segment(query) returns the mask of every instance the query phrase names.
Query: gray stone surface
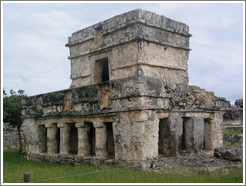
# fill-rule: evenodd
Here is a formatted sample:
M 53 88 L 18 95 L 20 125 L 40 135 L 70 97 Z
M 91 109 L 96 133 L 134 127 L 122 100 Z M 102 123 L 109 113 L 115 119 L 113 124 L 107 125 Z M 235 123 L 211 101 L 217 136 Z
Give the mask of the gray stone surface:
M 3 144 L 3 150 L 12 149 L 18 149 L 19 147 L 19 139 L 18 132 L 17 128 L 13 127 L 7 123 L 3 123 L 3 138 L 2 136 Z M 24 143 L 23 132 L 21 129 L 22 142 L 24 146 L 25 145 Z
M 243 99 L 239 99 L 235 101 L 235 104 L 236 108 L 243 108 Z
M 240 148 L 228 149 L 220 148 L 216 148 L 214 151 L 214 156 L 218 158 L 221 158 L 226 159 L 232 161 L 241 161 L 241 152 Z
M 228 108 L 224 114 L 224 119 L 230 120 L 243 119 L 243 108 L 235 108 L 231 109 L 231 107 L 229 110 Z
M 234 134 L 230 135 L 228 134 L 224 134 L 223 137 L 224 145 L 233 144 L 238 143 L 242 143 L 243 141 L 243 136 L 241 133 L 240 135 Z

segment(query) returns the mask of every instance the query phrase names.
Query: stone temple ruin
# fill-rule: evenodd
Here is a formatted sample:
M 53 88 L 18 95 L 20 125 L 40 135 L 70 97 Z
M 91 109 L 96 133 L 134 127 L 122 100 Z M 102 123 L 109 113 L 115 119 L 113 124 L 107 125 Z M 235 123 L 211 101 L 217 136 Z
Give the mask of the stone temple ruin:
M 196 86 L 188 86 L 188 78 L 187 63 L 190 50 L 189 45 L 190 34 L 189 27 L 185 24 L 151 12 L 137 9 L 114 17 L 76 32 L 69 37 L 66 46 L 70 49 L 71 73 L 72 82 L 69 89 L 33 96 L 22 100 L 23 108 L 23 128 L 27 145 L 26 152 L 23 157 L 27 160 L 44 161 L 56 163 L 78 164 L 100 164 L 108 162 L 115 163 L 150 162 L 162 157 L 178 156 L 191 152 L 196 152 L 204 149 L 211 150 L 223 146 L 222 124 L 224 108 L 228 108 L 228 102 L 223 98 L 216 97 L 213 92 L 209 92 Z

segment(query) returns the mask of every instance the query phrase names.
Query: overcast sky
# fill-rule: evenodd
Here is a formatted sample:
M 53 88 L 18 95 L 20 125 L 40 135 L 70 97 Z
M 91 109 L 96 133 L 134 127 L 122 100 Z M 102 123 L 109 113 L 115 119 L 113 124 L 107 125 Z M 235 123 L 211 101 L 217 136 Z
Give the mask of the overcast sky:
M 189 84 L 196 85 L 209 91 L 214 91 L 217 97 L 224 97 L 232 103 L 237 99 L 243 98 L 243 3 L 237 3 L 160 3 L 92 3 L 88 4 L 82 3 L 13 3 L 3 4 L 3 27 L 1 27 L 3 32 L 3 87 L 8 91 L 11 89 L 16 90 L 21 89 L 25 90 L 28 96 L 69 88 L 71 82 L 70 77 L 70 62 L 67 58 L 69 55 L 69 50 L 65 45 L 69 36 L 74 32 L 81 29 L 117 15 L 138 8 L 151 11 L 175 20 L 183 22 L 190 26 L 190 32 L 192 36 L 190 39 L 190 46 L 191 50 L 188 62 Z

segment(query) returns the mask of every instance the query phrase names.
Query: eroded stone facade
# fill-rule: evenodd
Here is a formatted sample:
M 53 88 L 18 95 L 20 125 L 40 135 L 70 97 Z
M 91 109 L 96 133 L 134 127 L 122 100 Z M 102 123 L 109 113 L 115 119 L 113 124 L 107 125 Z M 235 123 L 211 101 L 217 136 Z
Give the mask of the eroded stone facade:
M 178 156 L 186 153 L 199 151 L 203 149 L 211 150 L 223 146 L 222 124 L 223 120 L 223 110 L 228 107 L 228 102 L 223 98 L 218 98 L 214 94 L 198 87 L 188 85 L 188 78 L 187 63 L 190 50 L 189 45 L 190 34 L 189 28 L 186 24 L 143 10 L 133 10 L 73 33 L 66 45 L 70 49 L 71 73 L 72 82 L 69 89 L 30 97 L 23 100 L 23 128 L 27 142 L 25 158 L 38 161 L 45 161 L 80 164 L 96 164 L 106 162 L 145 162 L 145 166 L 150 167 L 151 162 L 163 156 Z

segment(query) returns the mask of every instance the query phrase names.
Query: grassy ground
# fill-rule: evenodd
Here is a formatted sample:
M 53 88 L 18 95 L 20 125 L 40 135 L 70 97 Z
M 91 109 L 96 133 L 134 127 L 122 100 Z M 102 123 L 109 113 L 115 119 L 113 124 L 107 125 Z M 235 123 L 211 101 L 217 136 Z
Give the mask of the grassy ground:
M 242 134 L 242 132 L 237 130 L 231 129 L 224 129 L 223 132 L 224 135 L 238 135 Z
M 28 162 L 20 160 L 20 156 L 17 151 L 4 151 L 3 156 L 3 183 L 23 183 L 23 176 L 24 172 L 31 172 L 31 182 L 40 183 L 242 183 L 243 179 L 243 172 L 241 168 L 236 169 L 232 169 L 229 174 L 227 174 L 220 172 L 215 173 L 199 172 L 195 172 L 192 174 L 154 172 L 153 170 L 147 171 L 140 171 L 123 168 L 124 169 L 118 169 L 111 167 L 94 167 L 78 166 L 58 165 L 42 163 L 32 162 Z M 39 181 L 44 180 L 46 181 Z

